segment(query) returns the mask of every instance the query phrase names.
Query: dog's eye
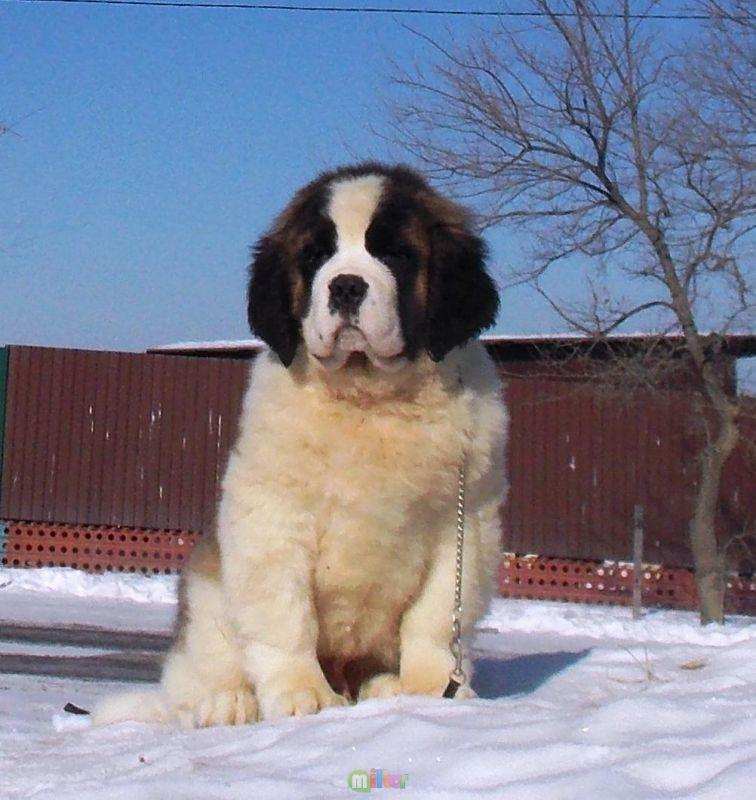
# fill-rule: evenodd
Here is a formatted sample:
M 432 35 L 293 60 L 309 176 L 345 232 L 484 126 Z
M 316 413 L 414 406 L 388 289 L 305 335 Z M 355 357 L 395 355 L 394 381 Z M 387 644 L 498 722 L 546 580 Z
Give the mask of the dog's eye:
M 301 260 L 303 265 L 311 269 L 315 269 L 321 265 L 327 258 L 327 253 L 322 248 L 315 246 L 309 246 L 304 248 L 301 254 Z

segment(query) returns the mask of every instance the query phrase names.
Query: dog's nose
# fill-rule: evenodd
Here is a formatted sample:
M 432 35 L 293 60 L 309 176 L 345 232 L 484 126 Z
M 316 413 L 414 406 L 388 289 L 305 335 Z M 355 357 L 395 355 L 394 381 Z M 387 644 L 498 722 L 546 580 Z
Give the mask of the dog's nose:
M 362 277 L 352 274 L 341 274 L 332 279 L 329 284 L 329 309 L 332 313 L 341 312 L 345 314 L 351 314 L 356 313 L 368 290 L 368 284 Z

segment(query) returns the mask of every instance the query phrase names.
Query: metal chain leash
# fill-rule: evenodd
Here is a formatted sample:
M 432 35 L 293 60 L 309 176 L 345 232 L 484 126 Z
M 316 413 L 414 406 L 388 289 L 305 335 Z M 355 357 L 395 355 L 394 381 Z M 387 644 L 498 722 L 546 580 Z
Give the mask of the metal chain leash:
M 462 587 L 464 538 L 465 530 L 465 492 L 466 478 L 465 469 L 466 465 L 464 455 L 458 471 L 457 527 L 455 573 L 454 605 L 452 619 L 452 635 L 449 645 L 455 664 L 450 674 L 450 680 L 442 697 L 453 698 L 461 685 L 465 683 L 466 677 L 463 667 L 463 657 L 461 643 Z

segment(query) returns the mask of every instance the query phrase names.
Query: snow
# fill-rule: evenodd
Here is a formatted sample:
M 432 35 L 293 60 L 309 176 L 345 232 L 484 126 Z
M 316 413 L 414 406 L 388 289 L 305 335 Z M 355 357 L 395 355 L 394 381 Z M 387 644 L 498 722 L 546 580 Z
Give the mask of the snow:
M 726 626 L 701 626 L 697 612 L 649 609 L 639 621 L 633 620 L 629 610 L 607 605 L 585 605 L 543 601 L 537 602 L 495 599 L 488 614 L 480 623 L 478 628 L 506 632 L 518 631 L 529 634 L 536 633 L 556 634 L 560 636 L 593 636 L 597 639 L 610 639 L 624 642 L 682 644 L 694 644 L 714 647 L 749 641 L 756 644 L 756 625 L 753 618 L 744 616 L 730 616 Z
M 102 695 L 123 689 L 122 684 L 0 675 L 0 796 L 4 800 L 117 798 L 211 800 L 226 798 L 336 798 L 360 796 L 346 785 L 352 771 L 379 769 L 407 777 L 405 789 L 372 789 L 371 796 L 439 799 L 459 798 L 655 800 L 659 798 L 698 798 L 709 800 L 751 797 L 756 783 L 756 626 L 750 618 L 733 617 L 725 627 L 701 629 L 690 612 L 654 611 L 635 623 L 626 608 L 499 599 L 494 602 L 473 642 L 480 699 L 459 702 L 411 697 L 371 701 L 306 717 L 233 728 L 188 731 L 133 723 L 92 730 L 85 719 L 60 714 L 66 701 L 88 708 Z M 138 576 L 106 576 L 115 582 L 101 586 L 76 577 L 52 575 L 31 585 L 14 576 L 15 589 L 0 589 L 0 618 L 9 619 L 47 613 L 52 603 L 74 623 L 88 603 L 88 623 L 112 619 L 114 606 L 121 608 L 120 622 L 142 629 L 143 618 L 164 619 L 167 628 L 175 608 L 169 580 Z
M 156 346 L 148 349 L 150 353 L 168 353 L 174 351 L 241 351 L 267 349 L 267 344 L 259 338 L 227 340 L 185 341 Z M 480 341 L 493 344 L 520 343 L 547 343 L 555 341 L 578 342 L 589 342 L 592 338 L 576 331 L 562 331 L 557 332 L 523 333 L 487 333 L 479 336 Z M 619 341 L 663 338 L 673 340 L 682 340 L 681 332 L 665 333 L 650 331 L 630 331 L 630 332 L 610 334 L 604 338 Z M 727 338 L 732 342 L 742 341 L 745 345 L 754 335 L 749 331 L 727 333 Z M 701 335 L 706 336 L 717 332 L 713 331 L 702 331 Z
M 62 568 L 17 569 L 0 567 L 0 623 L 63 625 L 75 623 L 91 626 L 99 626 L 114 630 L 138 630 L 150 632 L 168 632 L 171 628 L 176 609 L 178 580 L 177 576 L 104 573 L 100 575 L 93 575 L 77 570 Z
M 11 591 L 0 588 L 0 622 L 24 624 L 67 625 L 73 623 L 90 626 L 98 626 L 114 630 L 138 630 L 157 633 L 169 631 L 175 614 L 176 603 L 146 603 L 98 598 L 94 603 L 92 598 L 46 592 Z
M 129 601 L 143 603 L 158 603 L 175 602 L 178 577 L 173 575 L 144 576 L 140 574 L 114 573 L 106 573 L 98 575 L 72 569 L 49 567 L 30 569 L 7 568 L 0 568 L 0 590 L 11 592 L 54 593 L 59 595 Z
M 541 341 L 546 342 L 553 340 L 590 341 L 594 338 L 579 331 L 561 331 L 559 332 L 548 332 L 509 334 L 491 332 L 480 336 L 480 341 L 497 342 Z M 664 332 L 651 330 L 637 330 L 607 334 L 603 337 L 607 340 L 651 339 L 683 340 L 683 331 Z M 732 331 L 725 334 L 727 339 L 733 342 L 741 340 L 745 342 L 753 338 L 753 332 L 746 330 L 741 331 Z M 698 333 L 704 337 L 714 335 L 719 335 L 719 331 L 711 330 L 703 330 Z
M 174 351 L 215 350 L 226 351 L 267 349 L 267 344 L 258 338 L 248 338 L 250 339 L 232 340 L 187 341 L 170 343 L 149 348 L 147 352 L 156 353 L 169 352 Z
M 91 656 L 109 655 L 113 650 L 94 647 L 81 647 L 69 645 L 48 645 L 36 643 L 22 643 L 0 639 L 0 655 L 9 654 L 40 656 L 84 657 Z

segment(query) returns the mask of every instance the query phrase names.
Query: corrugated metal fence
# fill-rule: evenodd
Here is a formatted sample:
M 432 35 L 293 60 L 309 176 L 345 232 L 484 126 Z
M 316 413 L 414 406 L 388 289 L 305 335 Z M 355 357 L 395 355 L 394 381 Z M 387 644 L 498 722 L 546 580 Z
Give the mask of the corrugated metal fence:
M 211 525 L 218 484 L 228 450 L 235 436 L 242 394 L 246 383 L 248 364 L 241 361 L 11 346 L 7 400 L 5 462 L 0 499 L 0 519 L 202 531 Z
M 233 439 L 249 366 L 247 360 L 10 347 L 5 453 L 0 499 L 0 519 L 42 523 L 128 527 L 137 529 L 200 532 L 209 529 L 214 512 L 219 480 Z M 585 381 L 569 381 L 535 372 L 524 362 L 510 363 L 498 358 L 505 380 L 512 425 L 508 456 L 512 490 L 503 515 L 503 544 L 505 551 L 571 559 L 628 560 L 631 554 L 630 526 L 634 504 L 643 505 L 646 518 L 645 560 L 679 568 L 692 566 L 687 536 L 700 434 L 683 390 L 660 392 L 627 400 L 606 395 Z M 754 511 L 753 466 L 744 447 L 731 462 L 722 496 L 721 534 L 737 533 Z
M 7 382 L 8 360 L 9 351 L 8 347 L 0 347 L 0 487 L 2 481 L 5 423 L 6 400 L 7 392 Z
M 632 560 L 631 520 L 636 503 L 644 508 L 644 557 L 646 561 L 676 567 L 693 567 L 687 532 L 698 479 L 698 459 L 705 433 L 701 421 L 694 409 L 690 393 L 680 389 L 638 393 L 628 396 L 615 395 L 586 381 L 550 378 L 526 365 L 500 363 L 507 382 L 507 400 L 512 422 L 508 454 L 512 490 L 504 512 L 505 523 L 504 542 L 507 551 L 576 559 Z M 756 416 L 742 420 L 742 442 L 726 466 L 720 498 L 718 533 L 724 540 L 740 534 L 750 525 L 752 530 L 756 513 L 756 474 L 752 448 L 756 437 Z M 737 549 L 733 551 L 734 567 L 739 566 Z

